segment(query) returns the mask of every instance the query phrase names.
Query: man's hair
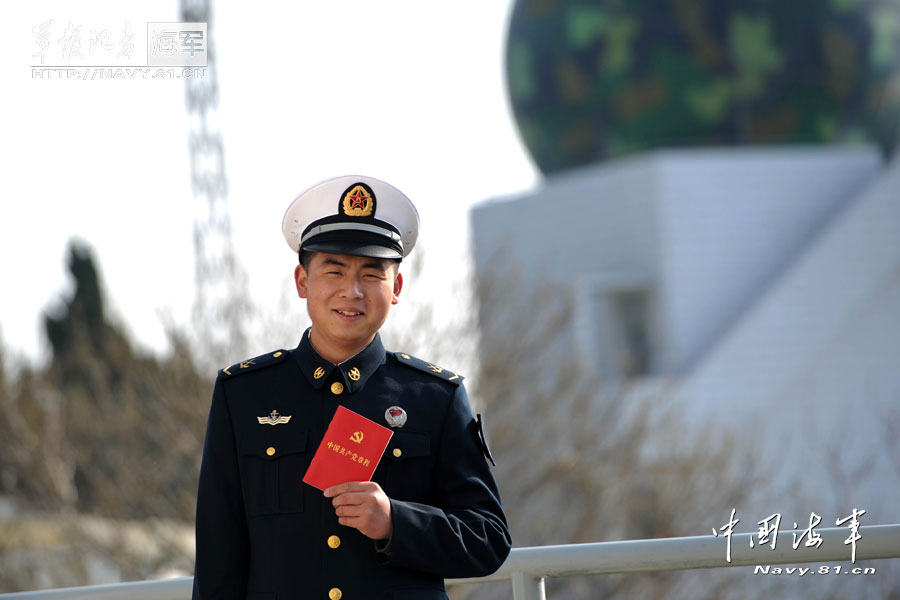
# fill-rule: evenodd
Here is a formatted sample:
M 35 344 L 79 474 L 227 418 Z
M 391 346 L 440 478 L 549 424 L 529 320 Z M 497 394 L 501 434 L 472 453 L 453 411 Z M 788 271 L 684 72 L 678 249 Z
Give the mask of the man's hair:
M 299 257 L 299 262 L 308 273 L 310 264 L 315 253 L 305 250 L 300 252 Z
M 299 257 L 299 263 L 303 266 L 305 271 L 309 272 L 310 265 L 313 258 L 318 252 L 305 250 L 300 252 Z M 386 259 L 395 264 L 399 268 L 401 261 L 400 259 Z

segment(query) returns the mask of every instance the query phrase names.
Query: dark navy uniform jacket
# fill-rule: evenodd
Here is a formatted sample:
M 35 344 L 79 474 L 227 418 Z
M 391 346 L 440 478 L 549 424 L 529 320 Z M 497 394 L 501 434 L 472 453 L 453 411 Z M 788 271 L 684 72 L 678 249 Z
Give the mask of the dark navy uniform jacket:
M 495 571 L 508 556 L 511 541 L 497 488 L 486 460 L 488 452 L 459 375 L 405 354 L 385 352 L 378 335 L 365 350 L 338 366 L 326 361 L 311 347 L 308 330 L 295 350 L 281 350 L 222 369 L 215 384 L 200 475 L 196 523 L 196 557 L 193 599 L 321 600 L 445 599 L 443 578 L 481 576 Z M 339 404 L 387 427 L 385 411 L 394 405 L 406 410 L 408 421 L 396 429 L 373 476 L 390 499 L 393 531 L 390 543 L 372 541 L 353 528 L 339 525 L 331 499 L 301 480 Z M 275 411 L 290 421 L 272 426 L 258 421 Z

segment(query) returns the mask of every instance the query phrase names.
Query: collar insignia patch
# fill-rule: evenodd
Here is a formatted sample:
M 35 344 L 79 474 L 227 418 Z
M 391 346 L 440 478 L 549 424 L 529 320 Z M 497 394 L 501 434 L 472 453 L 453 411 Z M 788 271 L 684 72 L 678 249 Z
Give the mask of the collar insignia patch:
M 266 424 L 274 426 L 280 424 L 286 424 L 290 422 L 291 416 L 284 416 L 279 414 L 277 410 L 273 410 L 268 416 L 264 417 L 257 417 L 259 424 L 267 425 Z

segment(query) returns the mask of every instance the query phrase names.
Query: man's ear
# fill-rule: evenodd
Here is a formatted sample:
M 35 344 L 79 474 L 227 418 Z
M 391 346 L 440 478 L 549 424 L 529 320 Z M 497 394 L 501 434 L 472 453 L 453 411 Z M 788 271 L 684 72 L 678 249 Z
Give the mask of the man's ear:
M 307 286 L 308 274 L 302 264 L 298 264 L 295 269 L 294 276 L 297 292 L 299 297 L 304 299 L 308 298 Z
M 403 284 L 403 280 L 402 275 L 398 272 L 395 277 L 392 300 L 391 301 L 392 305 L 396 305 L 399 301 L 398 297 L 402 289 Z

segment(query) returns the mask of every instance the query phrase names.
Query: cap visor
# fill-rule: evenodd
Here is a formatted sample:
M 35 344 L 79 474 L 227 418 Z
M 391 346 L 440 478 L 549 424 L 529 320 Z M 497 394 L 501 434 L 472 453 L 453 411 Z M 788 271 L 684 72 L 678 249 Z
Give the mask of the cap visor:
M 341 242 L 337 241 L 325 242 L 312 242 L 303 246 L 302 251 L 308 251 L 319 252 L 376 258 L 393 259 L 402 259 L 402 254 L 393 249 L 378 245 L 362 245 L 349 242 Z

